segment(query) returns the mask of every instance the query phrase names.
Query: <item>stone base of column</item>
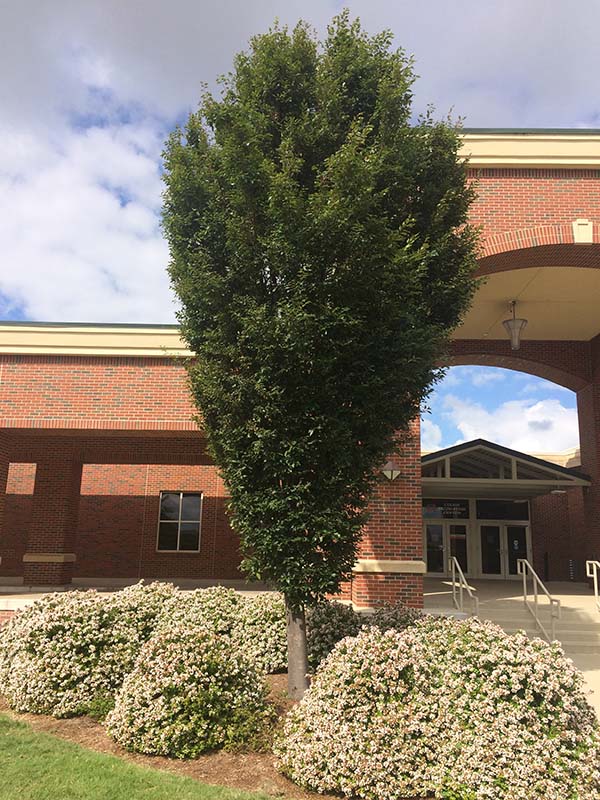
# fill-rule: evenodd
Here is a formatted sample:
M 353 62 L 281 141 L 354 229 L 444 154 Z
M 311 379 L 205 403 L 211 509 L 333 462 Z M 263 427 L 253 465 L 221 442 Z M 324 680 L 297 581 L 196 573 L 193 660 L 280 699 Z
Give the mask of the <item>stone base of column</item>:
M 421 575 L 382 574 L 356 575 L 352 582 L 352 601 L 355 608 L 360 609 L 376 608 L 383 605 L 400 603 L 407 606 L 421 609 L 423 605 L 423 579 Z
M 379 560 L 360 559 L 354 567 L 351 588 L 351 599 L 355 608 L 374 608 L 383 605 L 401 603 L 409 607 L 423 608 L 423 577 L 426 567 L 423 561 Z
M 23 556 L 24 568 L 23 583 L 27 586 L 64 586 L 72 583 L 73 567 L 76 558 L 74 553 L 27 553 Z

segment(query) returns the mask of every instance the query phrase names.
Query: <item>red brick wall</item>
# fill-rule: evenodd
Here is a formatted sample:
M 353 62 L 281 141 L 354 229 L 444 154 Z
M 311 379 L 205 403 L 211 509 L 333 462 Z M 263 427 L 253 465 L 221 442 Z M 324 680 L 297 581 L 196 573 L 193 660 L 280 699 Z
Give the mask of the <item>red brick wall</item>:
M 406 575 L 391 573 L 363 573 L 353 576 L 352 585 L 352 599 L 355 605 L 362 607 L 374 607 L 386 604 L 402 603 L 409 606 L 419 608 L 423 608 L 423 577 L 419 575 Z
M 495 237 L 509 232 L 514 236 L 515 232 L 554 226 L 558 223 L 570 225 L 575 218 L 588 218 L 598 223 L 598 210 L 600 206 L 600 171 L 579 169 L 516 169 L 482 168 L 470 170 L 471 179 L 475 182 L 477 196 L 470 210 L 470 220 L 475 224 L 483 226 L 484 244 L 491 243 Z M 526 237 L 517 244 L 517 239 L 507 243 L 506 250 L 530 245 Z M 533 244 L 544 245 L 545 241 L 541 238 Z M 568 236 L 571 230 L 569 226 L 564 234 Z M 572 234 L 566 241 L 572 241 Z
M 164 434 L 93 436 L 77 433 L 23 435 L 15 431 L 5 438 L 12 456 L 38 463 L 34 495 L 6 494 L 7 508 L 0 544 L 0 575 L 8 577 L 25 575 L 25 583 L 66 582 L 71 570 L 76 577 L 123 578 L 154 577 L 177 578 L 239 578 L 239 542 L 227 522 L 225 489 L 214 465 L 208 463 L 203 441 L 198 433 L 180 438 Z M 156 553 L 159 493 L 167 490 L 203 492 L 200 553 Z M 73 566 L 50 564 L 23 564 L 23 555 L 27 553 L 75 553 L 78 559 Z M 31 490 L 33 465 L 11 465 L 8 489 Z M 81 465 L 88 460 L 81 473 L 81 482 L 76 478 Z M 113 463 L 117 457 L 126 463 Z
M 540 576 L 544 580 L 546 565 L 548 566 L 548 580 L 568 581 L 572 578 L 569 562 L 573 560 L 573 576 L 575 580 L 584 580 L 585 568 L 585 525 L 583 517 L 583 493 L 580 487 L 567 490 L 566 494 L 556 495 L 549 494 L 533 499 L 531 503 L 531 524 L 534 567 Z
M 183 466 L 148 464 L 144 465 L 86 465 L 83 476 L 75 551 L 78 557 L 74 569 L 74 577 L 173 578 L 210 578 L 239 579 L 239 540 L 228 524 L 225 507 L 225 489 L 215 467 L 204 465 Z M 160 491 L 203 492 L 200 544 L 200 553 L 157 553 L 156 546 Z
M 4 577 L 19 577 L 23 575 L 23 556 L 26 551 L 27 535 L 31 517 L 33 488 L 35 479 L 36 465 L 29 463 L 9 463 L 4 510 L 4 522 L 1 539 L 0 555 L 2 559 L 0 566 L 0 574 Z
M 420 423 L 417 418 L 412 424 L 408 433 L 400 438 L 397 452 L 390 459 L 394 467 L 400 471 L 400 475 L 392 481 L 383 476 L 379 478 L 376 492 L 369 506 L 370 515 L 359 549 L 359 559 L 407 560 L 421 561 L 423 557 L 422 527 L 420 439 Z M 400 602 L 419 607 L 423 604 L 422 579 L 420 575 L 396 573 L 354 573 L 351 583 L 351 598 L 357 606 L 371 606 L 386 603 Z
M 162 358 L 124 358 L 15 355 L 0 355 L 0 367 L 2 371 L 2 391 L 0 395 L 0 427 L 123 429 L 193 430 L 197 427 L 191 418 L 195 412 L 190 399 L 185 368 L 181 360 Z

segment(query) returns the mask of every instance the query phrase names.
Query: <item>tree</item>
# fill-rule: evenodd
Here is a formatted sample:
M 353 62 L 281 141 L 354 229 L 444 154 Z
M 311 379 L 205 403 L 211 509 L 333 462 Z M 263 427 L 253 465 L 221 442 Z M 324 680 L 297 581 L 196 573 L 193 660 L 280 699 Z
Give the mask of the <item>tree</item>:
M 306 685 L 305 606 L 339 590 L 340 582 L 350 574 L 374 481 L 374 472 L 392 451 L 395 437 L 416 416 L 438 373 L 435 367 L 449 335 L 472 299 L 476 233 L 466 223 L 472 195 L 458 153 L 459 139 L 456 125 L 434 121 L 432 113 L 411 121 L 412 61 L 400 50 L 393 50 L 390 31 L 369 37 L 346 11 L 332 21 L 323 45 L 302 21 L 291 31 L 278 25 L 251 40 L 249 51 L 238 55 L 217 99 L 206 92 L 199 109 L 168 140 L 165 153 L 164 227 L 171 251 L 170 275 L 179 300 L 182 335 L 197 356 L 190 368 L 190 383 L 212 454 L 230 491 L 232 523 L 240 536 L 247 575 L 270 582 L 284 593 L 288 611 L 290 694 L 300 696 Z

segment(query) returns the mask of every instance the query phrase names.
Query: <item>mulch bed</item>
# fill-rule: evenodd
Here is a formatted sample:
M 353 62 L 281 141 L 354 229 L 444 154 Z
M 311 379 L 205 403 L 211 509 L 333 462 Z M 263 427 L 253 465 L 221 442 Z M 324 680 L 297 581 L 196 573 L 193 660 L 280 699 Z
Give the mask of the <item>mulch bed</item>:
M 242 790 L 259 792 L 276 797 L 294 798 L 298 800 L 314 800 L 318 798 L 332 798 L 332 795 L 318 795 L 303 790 L 279 774 L 274 767 L 274 757 L 268 753 L 229 753 L 220 751 L 189 760 L 170 759 L 165 757 L 140 755 L 127 752 L 109 738 L 103 726 L 87 717 L 61 719 L 40 715 L 15 713 L 9 709 L 4 699 L 0 696 L 0 712 L 14 719 L 25 722 L 37 731 L 48 733 L 98 752 L 114 755 L 133 763 L 190 777 L 209 784 L 215 784 Z M 286 674 L 269 676 L 271 698 L 283 713 L 294 704 L 285 693 L 287 678 Z

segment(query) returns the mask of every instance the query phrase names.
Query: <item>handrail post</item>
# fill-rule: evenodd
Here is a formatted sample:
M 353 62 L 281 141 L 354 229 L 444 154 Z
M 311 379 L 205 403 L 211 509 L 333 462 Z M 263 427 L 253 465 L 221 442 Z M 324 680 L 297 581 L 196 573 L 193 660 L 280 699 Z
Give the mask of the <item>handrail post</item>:
M 461 567 L 456 557 L 451 556 L 449 560 L 449 566 L 451 575 L 453 604 L 460 611 L 464 613 L 464 594 L 465 591 L 471 602 L 471 616 L 479 616 L 479 600 L 474 594 L 465 577 Z M 458 593 L 457 590 L 457 583 L 458 585 Z
M 594 593 L 597 610 L 600 611 L 599 579 L 598 575 L 600 570 L 600 561 L 596 560 L 586 560 L 586 576 L 593 580 Z
M 551 641 L 555 640 L 555 620 L 560 618 L 560 600 L 552 597 L 532 566 L 527 559 L 517 559 L 517 572 L 522 575 L 523 581 L 523 595 L 524 603 L 527 609 L 533 616 L 536 626 L 539 628 L 546 640 Z M 540 590 L 548 599 L 550 606 L 550 636 L 540 619 L 539 610 L 539 596 Z M 529 591 L 527 581 L 527 575 L 531 575 L 533 596 L 533 606 L 529 600 Z

